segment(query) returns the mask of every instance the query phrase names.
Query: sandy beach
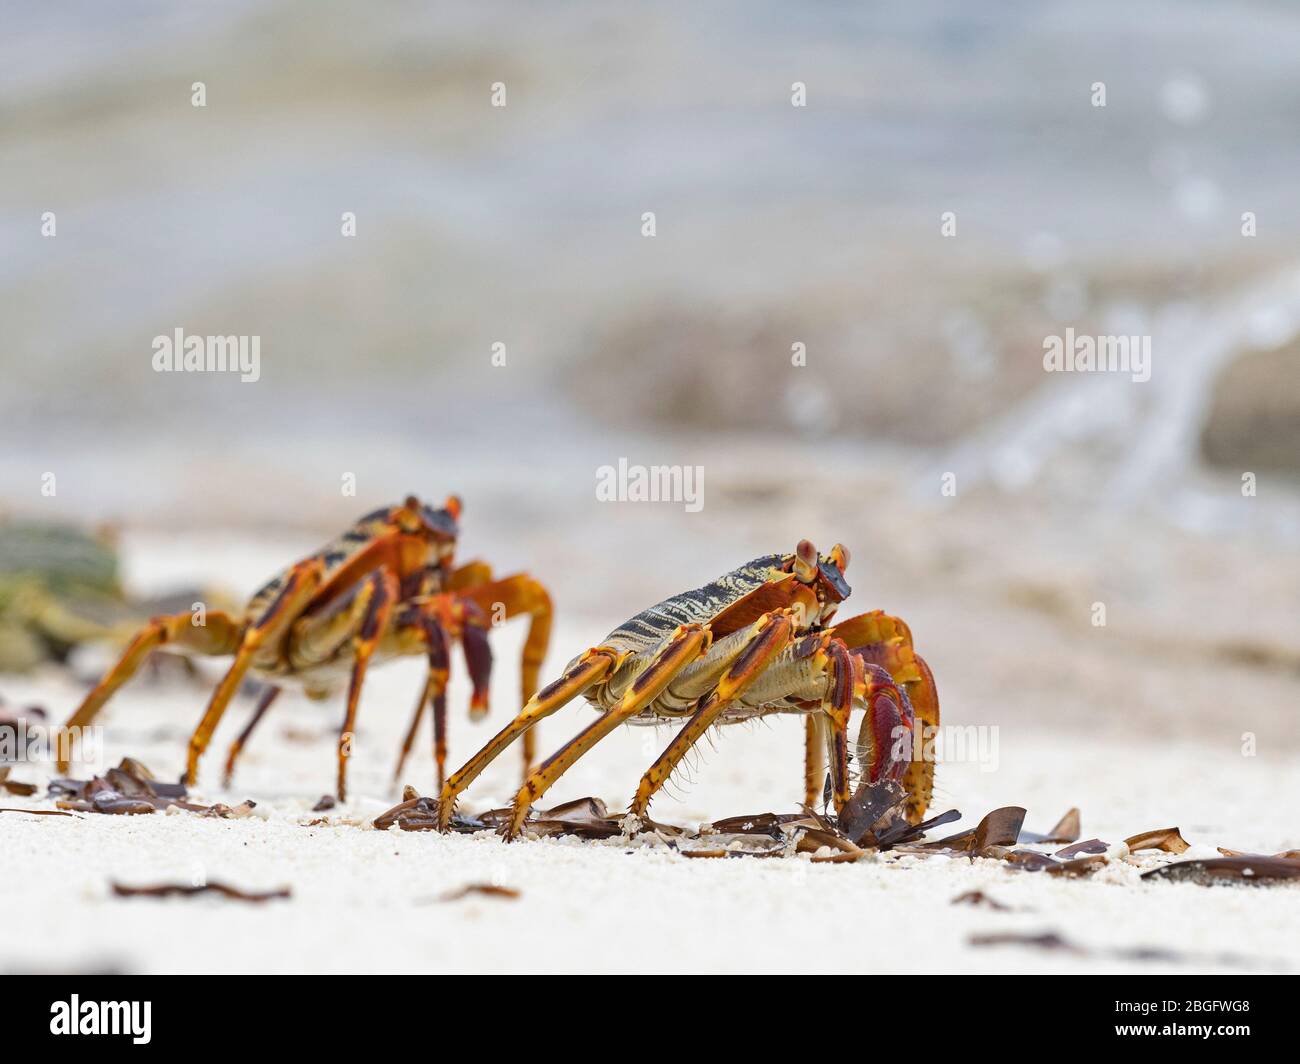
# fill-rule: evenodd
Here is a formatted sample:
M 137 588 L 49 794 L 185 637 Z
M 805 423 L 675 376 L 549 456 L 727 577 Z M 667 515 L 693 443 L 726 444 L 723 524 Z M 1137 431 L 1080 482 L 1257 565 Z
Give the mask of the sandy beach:
M 333 789 L 337 704 L 317 705 L 287 691 L 250 745 L 229 791 L 218 786 L 225 750 L 251 709 L 247 698 L 230 710 L 204 763 L 195 801 L 257 802 L 253 816 L 225 821 L 178 811 L 136 817 L 87 814 L 75 819 L 0 813 L 7 864 L 2 891 L 12 921 L 0 951 L 0 969 L 183 972 L 300 971 L 753 971 L 1293 971 L 1300 967 L 1300 917 L 1294 886 L 1219 886 L 1142 882 L 1140 873 L 1172 860 L 1217 856 L 1217 846 L 1270 854 L 1297 843 L 1286 811 L 1300 805 L 1300 784 L 1291 754 L 1244 757 L 1223 742 L 1173 736 L 1124 742 L 1020 721 L 1001 728 L 995 763 L 940 764 L 934 811 L 957 807 L 966 817 L 939 834 L 961 830 L 998 805 L 1023 805 L 1026 829 L 1045 833 L 1072 805 L 1082 810 L 1082 837 L 1114 842 L 1146 830 L 1177 825 L 1193 848 L 1181 857 L 1152 852 L 1120 856 L 1086 880 L 1015 871 L 999 860 L 884 855 L 849 865 L 813 864 L 806 854 L 787 859 L 689 860 L 647 837 L 635 842 L 565 839 L 504 843 L 495 836 L 373 830 L 370 821 L 400 798 L 389 778 L 422 674 L 420 662 L 396 662 L 374 671 L 364 699 L 347 805 L 312 813 L 318 798 Z M 658 821 L 686 826 L 741 813 L 794 812 L 801 792 L 802 731 L 795 720 L 725 728 L 653 808 Z M 73 768 L 77 776 L 135 756 L 162 778 L 175 778 L 208 691 L 202 683 L 172 678 L 125 688 L 104 716 L 102 762 Z M 670 731 L 624 727 L 573 768 L 548 796 L 548 805 L 591 794 L 620 810 Z M 495 633 L 494 707 L 488 722 L 471 725 L 462 670 L 451 685 L 451 761 L 463 760 L 512 709 L 522 632 L 508 625 Z M 254 906 L 217 898 L 114 898 L 109 885 L 208 882 L 254 891 L 290 887 L 293 897 Z M 67 673 L 5 681 L 10 706 L 40 703 L 61 717 L 83 690 Z M 518 783 L 518 764 L 510 752 L 491 767 L 463 802 L 470 812 L 507 803 Z M 542 726 L 540 750 L 550 750 L 589 719 L 590 709 L 571 705 Z M 1019 945 L 976 946 L 973 935 L 1055 933 L 1080 951 Z M 578 647 L 600 639 L 607 619 L 563 619 L 554 646 Z M 428 736 L 423 732 L 403 779 L 425 794 L 433 791 Z M 481 882 L 517 889 L 518 899 L 479 895 L 443 902 L 444 893 Z M 45 785 L 52 768 L 20 764 L 13 777 Z M 267 545 L 227 540 L 256 569 Z M 952 903 L 976 889 L 1008 910 Z M 177 563 L 146 537 L 151 564 L 167 572 Z M 52 808 L 41 795 L 3 800 L 11 808 Z M 957 690 L 948 704 L 952 720 L 970 713 Z

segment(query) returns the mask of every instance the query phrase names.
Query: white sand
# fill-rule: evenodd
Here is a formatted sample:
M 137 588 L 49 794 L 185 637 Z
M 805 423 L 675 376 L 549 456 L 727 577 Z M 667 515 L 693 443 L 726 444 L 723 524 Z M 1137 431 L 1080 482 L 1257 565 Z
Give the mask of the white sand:
M 249 712 L 243 703 L 229 714 L 203 766 L 200 799 L 257 801 L 259 817 L 225 822 L 178 812 L 139 817 L 88 815 L 79 819 L 0 814 L 0 903 L 9 917 L 0 949 L 0 969 L 113 969 L 156 972 L 537 970 L 666 971 L 942 971 L 1293 970 L 1300 966 L 1300 908 L 1295 887 L 1235 888 L 1139 882 L 1139 871 L 1169 858 L 1152 855 L 1116 863 L 1088 881 L 1012 872 L 999 862 L 906 857 L 847 865 L 812 865 L 806 856 L 788 860 L 692 860 L 652 847 L 567 840 L 503 844 L 499 839 L 373 830 L 365 822 L 396 800 L 386 781 L 421 673 L 418 663 L 396 663 L 374 673 L 351 774 L 356 798 L 326 815 L 308 811 L 333 782 L 333 739 L 339 709 L 286 696 L 255 737 L 229 794 L 216 787 L 226 744 Z M 1142 830 L 1177 824 L 1203 857 L 1217 844 L 1269 852 L 1298 843 L 1294 834 L 1268 825 L 1270 810 L 1296 809 L 1300 782 L 1284 763 L 1186 743 L 1136 749 L 1018 729 L 1002 735 L 998 770 L 984 773 L 975 765 L 942 766 L 936 808 L 960 807 L 970 823 L 996 805 L 1025 804 L 1029 829 L 1046 830 L 1071 804 L 1082 807 L 1084 836 L 1115 841 Z M 658 819 L 689 824 L 727 814 L 793 809 L 799 793 L 801 731 L 794 721 L 728 729 L 696 767 L 683 799 L 657 802 Z M 165 777 L 180 771 L 186 737 L 206 699 L 200 687 L 141 682 L 125 690 L 106 717 L 107 763 L 133 754 Z M 557 801 L 594 793 L 620 808 L 668 732 L 623 729 L 583 761 L 546 797 Z M 1124 961 L 1015 947 L 973 948 L 972 933 L 1051 930 L 1100 950 L 1161 946 L 1193 954 L 1186 963 Z M 112 898 L 108 883 L 198 882 L 208 878 L 247 889 L 293 888 L 293 899 L 254 906 L 209 897 L 167 900 Z M 60 674 L 4 683 L 10 704 L 39 700 L 62 716 L 78 689 Z M 504 803 L 518 766 L 508 753 L 471 791 L 466 809 Z M 517 632 L 499 632 L 494 727 L 509 710 Z M 521 899 L 435 900 L 445 891 L 476 881 L 516 887 Z M 452 760 L 466 757 L 488 732 L 453 712 Z M 572 733 L 590 711 L 571 707 L 543 726 L 543 750 Z M 957 894 L 979 888 L 1015 911 L 999 912 L 949 904 Z M 431 761 L 424 735 L 406 779 L 429 792 Z M 558 627 L 556 647 L 579 646 L 602 632 L 571 622 Z M 49 800 L 4 797 L 5 806 L 51 807 Z M 45 766 L 17 767 L 17 778 L 45 780 Z M 467 691 L 457 682 L 451 704 L 464 707 Z M 332 819 L 329 826 L 302 826 L 320 814 Z

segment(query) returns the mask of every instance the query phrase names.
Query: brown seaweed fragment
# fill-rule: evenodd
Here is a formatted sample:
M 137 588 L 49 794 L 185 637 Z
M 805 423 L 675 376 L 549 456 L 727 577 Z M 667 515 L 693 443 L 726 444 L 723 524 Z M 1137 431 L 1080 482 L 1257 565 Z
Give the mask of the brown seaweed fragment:
M 253 903 L 260 903 L 276 899 L 285 899 L 291 897 L 291 890 L 287 887 L 261 892 L 249 892 L 214 881 L 199 885 L 179 884 L 161 884 L 146 886 L 130 886 L 115 882 L 110 885 L 114 895 L 118 897 L 153 897 L 162 898 L 176 896 L 188 897 L 206 893 L 214 893 L 230 899 Z
M 35 784 L 20 782 L 9 778 L 12 770 L 12 766 L 5 765 L 0 767 L 0 791 L 17 796 L 24 797 L 34 795 L 38 789 Z
M 1131 851 L 1154 849 L 1177 854 L 1185 852 L 1190 848 L 1177 827 L 1172 827 L 1144 832 L 1127 838 L 1125 841 Z
M 522 896 L 522 892 L 515 888 L 488 883 L 471 883 L 441 894 L 438 900 L 444 902 L 450 902 L 474 895 L 486 896 L 514 900 Z
M 1094 838 L 1069 845 L 1055 852 L 1053 856 L 1057 858 L 1067 859 L 1085 855 L 1091 855 L 1104 854 L 1109 848 L 1109 844 L 1099 839 Z
M 595 797 L 585 797 L 566 803 L 548 810 L 535 812 L 525 823 L 525 829 L 542 837 L 572 835 L 586 839 L 603 839 L 621 836 L 623 832 L 623 816 L 611 816 L 604 802 Z M 510 810 L 502 810 L 508 819 Z M 497 819 L 495 815 L 498 811 L 494 811 L 493 822 Z
M 87 781 L 60 778 L 50 781 L 48 792 L 51 797 L 59 796 L 55 805 L 62 810 L 120 815 L 139 815 L 148 814 L 174 806 L 188 811 L 219 817 L 236 817 L 248 814 L 254 803 L 247 801 L 232 809 L 222 805 L 206 806 L 186 801 L 187 791 L 183 784 L 161 782 L 139 761 L 126 757 L 115 767 Z
M 246 800 L 233 807 L 219 803 L 203 809 L 200 815 L 204 817 L 227 819 L 241 819 L 251 816 L 257 802 Z
M 1163 880 L 1192 882 L 1204 885 L 1223 884 L 1266 884 L 1300 879 L 1300 861 L 1287 858 L 1243 856 L 1173 862 L 1144 873 L 1141 878 L 1145 880 Z
M 839 812 L 836 826 L 845 837 L 856 845 L 870 845 L 877 832 L 886 830 L 899 820 L 906 823 L 902 810 L 908 795 L 896 781 L 886 779 L 873 783 L 863 782 Z
M 984 856 L 991 848 L 1013 846 L 1018 839 L 1026 811 L 1023 807 L 1001 807 L 988 813 L 976 827 L 931 843 L 918 844 L 914 849 L 924 851 L 940 851 L 949 850 L 976 856 Z
M 1063 952 L 1084 955 L 1087 951 L 1065 939 L 1054 931 L 1035 933 L 1013 932 L 1002 932 L 971 935 L 968 941 L 971 945 L 977 947 L 986 947 L 1008 945 L 1027 946 L 1057 952 Z
M 1011 907 L 1000 902 L 980 890 L 969 890 L 952 898 L 950 904 L 957 905 L 966 905 L 991 909 L 995 911 L 1011 912 Z
M 823 819 L 807 813 L 776 814 L 768 813 L 735 816 L 703 824 L 700 829 L 699 835 L 755 835 L 768 837 L 774 839 L 783 839 L 787 836 L 785 828 L 802 824 L 810 826 L 823 824 Z

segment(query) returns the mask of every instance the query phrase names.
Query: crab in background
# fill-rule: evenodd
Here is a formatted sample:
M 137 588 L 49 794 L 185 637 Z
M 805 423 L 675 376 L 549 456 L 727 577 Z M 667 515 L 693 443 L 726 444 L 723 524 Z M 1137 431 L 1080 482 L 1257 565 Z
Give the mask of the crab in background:
M 421 655 L 427 658 L 426 678 L 397 763 L 400 774 L 427 706 L 433 706 L 434 755 L 441 787 L 446 759 L 446 692 L 452 642 L 461 643 L 472 685 L 471 717 L 486 715 L 492 655 L 487 635 L 493 621 L 524 614 L 532 619 L 523 649 L 522 686 L 525 703 L 536 692 L 538 672 L 549 642 L 552 609 L 547 589 L 525 573 L 496 580 L 486 562 L 454 563 L 462 504 L 454 495 L 436 509 L 410 495 L 403 503 L 368 513 L 336 539 L 284 570 L 256 591 L 239 617 L 223 610 L 209 610 L 199 625 L 191 612 L 153 617 L 65 723 L 69 735 L 92 722 L 109 698 L 134 675 L 151 651 L 162 649 L 214 656 L 233 655 L 234 661 L 218 685 L 189 743 L 185 781 L 194 784 L 199 762 L 231 700 L 249 673 L 266 685 L 250 722 L 230 749 L 226 765 L 227 781 L 245 743 L 284 685 L 297 684 L 310 698 L 324 699 L 346 687 L 346 711 L 338 742 L 337 798 L 347 799 L 347 763 L 351 754 L 360 693 L 370 665 L 398 656 Z M 532 745 L 524 746 L 525 772 L 532 759 Z
M 135 598 L 128 595 L 120 582 L 120 566 L 114 533 L 109 529 L 88 532 L 72 524 L 8 518 L 0 522 L 0 673 L 25 673 L 46 664 L 67 665 L 80 647 L 94 643 L 125 643 L 144 620 L 153 613 L 184 608 L 196 599 L 224 601 L 224 594 L 181 589 L 159 597 Z
M 694 744 L 713 726 L 782 712 L 805 717 L 804 803 L 812 810 L 827 785 L 837 814 L 851 796 L 850 758 L 855 756 L 860 778 L 870 783 L 894 779 L 906 792 L 905 814 L 910 822 L 919 823 L 932 797 L 934 766 L 924 743 L 914 742 L 917 720 L 928 729 L 939 727 L 938 698 L 930 668 L 913 650 L 910 629 L 901 619 L 876 611 L 831 623 L 840 603 L 851 594 L 845 578 L 850 552 L 840 544 L 823 556 L 805 539 L 793 553 L 762 556 L 699 588 L 673 596 L 636 615 L 569 663 L 561 676 L 530 699 L 520 714 L 445 782 L 438 803 L 439 827 L 449 828 L 459 794 L 509 745 L 575 697 L 583 696 L 601 715 L 524 779 L 503 832 L 507 840 L 519 833 L 533 804 L 585 753 L 622 723 L 677 718 L 685 724 L 642 778 L 628 812 L 644 820 L 651 800 Z M 850 751 L 849 724 L 853 709 L 865 711 L 854 750 Z

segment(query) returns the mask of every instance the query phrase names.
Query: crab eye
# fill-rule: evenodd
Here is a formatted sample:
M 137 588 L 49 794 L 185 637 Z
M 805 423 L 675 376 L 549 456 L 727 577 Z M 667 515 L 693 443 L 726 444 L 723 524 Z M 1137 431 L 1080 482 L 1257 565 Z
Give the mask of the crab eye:
M 794 563 L 794 573 L 799 581 L 807 584 L 812 583 L 816 576 L 818 568 L 818 556 L 816 548 L 810 541 L 805 539 L 800 541 L 796 548 Z
M 847 568 L 849 564 L 851 555 L 847 547 L 841 544 L 837 543 L 832 549 L 829 556 L 838 569 L 843 573 Z

